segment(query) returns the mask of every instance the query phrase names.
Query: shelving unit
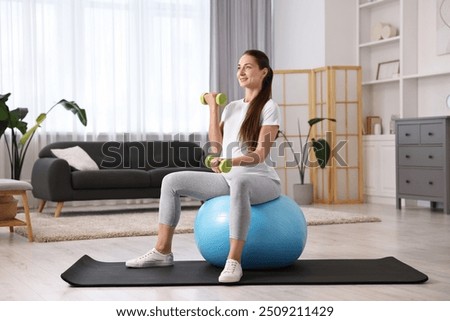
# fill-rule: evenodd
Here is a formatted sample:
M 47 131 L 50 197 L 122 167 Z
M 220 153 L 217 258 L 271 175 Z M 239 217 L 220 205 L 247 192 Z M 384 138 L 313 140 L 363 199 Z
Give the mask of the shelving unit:
M 379 116 L 382 120 L 382 128 L 388 133 L 390 119 L 392 114 L 401 115 L 400 101 L 402 64 L 402 48 L 404 34 L 402 26 L 403 22 L 402 15 L 402 5 L 403 0 L 381 0 L 375 1 L 361 0 L 357 0 L 358 19 L 357 20 L 358 26 L 357 53 L 358 61 L 362 68 L 363 78 L 362 84 L 363 88 L 363 116 Z M 396 75 L 391 78 L 377 79 L 378 64 L 385 62 L 393 61 L 398 59 L 400 63 L 400 75 Z M 372 32 L 374 27 L 378 23 L 388 24 L 397 29 L 397 35 L 389 38 L 378 40 L 373 38 Z M 409 0 L 414 2 L 417 0 Z
M 444 98 L 450 93 L 447 89 L 450 84 L 450 70 L 449 57 L 438 57 L 435 50 L 436 37 L 435 39 L 437 13 L 434 7 L 437 3 L 424 0 L 355 0 L 357 15 L 357 49 L 358 64 L 362 66 L 363 79 L 362 83 L 363 101 L 363 118 L 370 116 L 379 116 L 382 120 L 382 138 L 366 137 L 364 141 L 365 150 L 376 151 L 381 149 L 392 154 L 395 135 L 390 134 L 390 126 L 391 116 L 396 115 L 400 118 L 412 118 L 428 116 L 440 116 L 450 114 L 450 110 L 445 109 Z M 383 166 L 388 166 L 391 173 L 394 164 L 380 166 L 379 162 L 366 162 L 366 173 L 377 173 L 370 178 L 366 176 L 366 197 L 381 196 L 386 199 L 391 194 L 393 204 L 395 196 L 392 188 L 395 184 L 395 177 L 386 177 L 382 183 L 379 178 L 383 171 Z M 378 64 L 398 59 L 400 68 L 399 74 L 391 78 L 379 80 L 376 79 Z M 397 35 L 387 39 L 377 40 L 372 39 L 373 27 L 378 23 L 386 23 L 395 27 L 398 31 Z M 395 158 L 388 154 L 384 160 L 392 162 Z
M 421 0 L 379 0 L 375 1 L 365 0 L 356 0 L 358 22 L 357 56 L 363 72 L 363 116 L 380 116 L 382 120 L 382 126 L 385 130 L 383 134 L 389 134 L 389 124 L 391 115 L 396 114 L 401 118 L 420 116 L 418 100 L 421 79 L 437 77 L 450 77 L 450 68 L 437 72 L 421 70 L 419 60 L 419 8 Z M 399 60 L 400 66 L 400 73 L 391 79 L 376 80 L 376 75 L 379 63 L 393 60 Z M 371 39 L 374 26 L 378 23 L 387 23 L 398 29 L 398 34 L 390 38 L 379 40 Z
M 400 39 L 399 35 L 391 38 L 381 40 L 373 41 L 365 43 L 360 44 L 359 46 L 360 48 L 371 47 L 381 46 L 385 44 L 394 43 L 399 41 Z
M 398 1 L 396 0 L 378 0 L 372 1 L 365 0 L 361 1 L 358 1 L 360 8 L 373 8 L 386 3 L 391 2 Z

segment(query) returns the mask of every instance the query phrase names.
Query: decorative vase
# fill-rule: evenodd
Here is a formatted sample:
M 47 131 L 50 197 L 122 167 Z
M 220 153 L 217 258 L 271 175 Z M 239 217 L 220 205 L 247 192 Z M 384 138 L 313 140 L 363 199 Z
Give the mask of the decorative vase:
M 17 208 L 18 200 L 16 200 L 13 196 L 9 195 L 5 196 L 0 196 L 0 221 L 5 220 L 10 220 L 14 219 L 17 213 Z
M 313 203 L 313 185 L 311 184 L 294 184 L 293 187 L 293 191 L 294 199 L 298 205 L 309 205 Z

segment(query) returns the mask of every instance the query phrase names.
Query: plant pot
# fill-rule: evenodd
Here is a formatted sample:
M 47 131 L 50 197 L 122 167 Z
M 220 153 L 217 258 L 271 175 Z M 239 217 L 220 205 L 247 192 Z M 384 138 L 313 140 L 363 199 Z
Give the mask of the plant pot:
M 311 184 L 294 184 L 293 187 L 293 191 L 294 199 L 298 205 L 309 205 L 313 203 L 313 185 Z
M 9 196 L 0 196 L 0 221 L 5 220 L 10 220 L 14 219 L 17 213 L 17 206 L 18 200 L 16 200 L 13 196 L 7 195 Z

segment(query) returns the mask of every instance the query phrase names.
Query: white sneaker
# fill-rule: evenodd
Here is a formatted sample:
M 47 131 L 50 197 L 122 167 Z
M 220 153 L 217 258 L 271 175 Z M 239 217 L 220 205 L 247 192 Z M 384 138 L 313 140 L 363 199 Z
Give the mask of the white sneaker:
M 218 280 L 222 283 L 234 283 L 239 282 L 241 278 L 243 275 L 243 273 L 241 265 L 238 261 L 232 259 L 228 259 L 225 266 L 223 271 L 221 273 Z
M 153 249 L 141 256 L 137 258 L 126 261 L 125 266 L 132 268 L 141 268 L 154 267 L 169 266 L 173 265 L 173 254 L 171 253 L 167 254 L 163 254 L 159 252 L 153 248 Z

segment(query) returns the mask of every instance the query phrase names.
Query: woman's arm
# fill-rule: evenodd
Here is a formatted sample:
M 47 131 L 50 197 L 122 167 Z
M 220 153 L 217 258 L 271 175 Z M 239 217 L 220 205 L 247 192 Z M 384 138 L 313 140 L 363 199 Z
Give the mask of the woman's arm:
M 222 125 L 220 122 L 220 116 L 219 107 L 215 99 L 215 94 L 211 93 L 207 93 L 204 97 L 206 102 L 208 103 L 209 108 L 210 112 L 209 131 L 208 131 L 210 146 L 211 153 L 214 154 L 219 155 L 222 149 L 223 134 L 222 133 Z
M 237 157 L 232 159 L 232 166 L 245 166 L 252 165 L 264 162 L 272 147 L 277 137 L 279 126 L 277 125 L 266 125 L 261 127 L 258 140 L 257 146 L 255 150 L 243 156 Z

